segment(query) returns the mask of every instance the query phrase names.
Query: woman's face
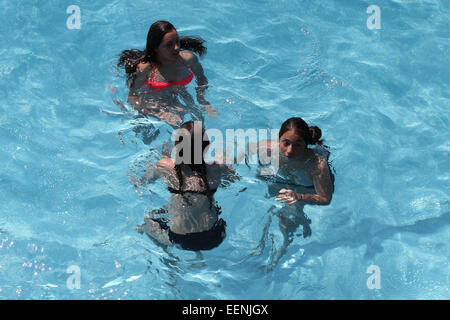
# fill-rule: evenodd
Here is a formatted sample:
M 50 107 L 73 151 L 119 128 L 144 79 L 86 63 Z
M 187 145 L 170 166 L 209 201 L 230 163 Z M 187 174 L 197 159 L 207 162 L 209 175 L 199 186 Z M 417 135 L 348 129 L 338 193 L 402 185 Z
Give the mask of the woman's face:
M 160 63 L 175 61 L 178 57 L 180 49 L 180 41 L 177 33 L 175 29 L 165 34 L 159 46 L 156 50 L 157 57 Z
M 280 138 L 280 150 L 282 154 L 288 158 L 294 158 L 299 156 L 305 151 L 306 145 L 302 137 L 297 134 L 294 130 L 287 130 Z

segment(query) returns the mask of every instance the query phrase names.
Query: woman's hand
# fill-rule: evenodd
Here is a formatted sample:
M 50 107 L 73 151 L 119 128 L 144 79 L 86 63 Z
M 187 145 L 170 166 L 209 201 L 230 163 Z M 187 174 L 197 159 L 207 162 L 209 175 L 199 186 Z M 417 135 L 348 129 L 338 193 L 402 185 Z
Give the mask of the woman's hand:
M 282 188 L 284 189 L 281 189 L 279 195 L 275 197 L 276 200 L 286 204 L 290 205 L 302 200 L 302 194 L 297 193 L 291 190 L 286 189 Z
M 145 180 L 146 180 L 145 178 L 147 177 L 144 176 L 139 179 L 130 179 L 132 184 L 135 188 L 139 188 L 141 186 L 145 185 Z
M 208 115 L 210 119 L 212 119 L 218 115 L 218 111 L 210 105 L 208 104 L 204 105 L 203 104 L 203 109 Z

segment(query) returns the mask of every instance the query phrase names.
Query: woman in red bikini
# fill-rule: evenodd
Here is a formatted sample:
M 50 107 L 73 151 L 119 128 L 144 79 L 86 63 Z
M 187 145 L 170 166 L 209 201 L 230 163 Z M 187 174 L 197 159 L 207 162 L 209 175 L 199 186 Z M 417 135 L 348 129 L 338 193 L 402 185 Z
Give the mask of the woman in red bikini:
M 207 52 L 202 39 L 197 37 L 179 37 L 175 27 L 167 21 L 158 21 L 152 24 L 148 32 L 146 47 L 144 51 L 134 49 L 122 51 L 119 58 L 118 67 L 124 67 L 127 75 L 127 84 L 129 88 L 128 102 L 132 105 L 142 114 L 146 116 L 150 115 L 168 123 L 174 127 L 178 127 L 183 121 L 183 116 L 189 111 L 194 120 L 202 120 L 201 111 L 196 108 L 195 103 L 191 95 L 187 92 L 186 87 L 195 77 L 197 84 L 196 90 L 197 96 L 197 101 L 211 117 L 218 113 L 204 98 L 204 93 L 207 88 L 208 81 L 204 74 L 203 69 L 196 56 L 190 50 L 202 56 Z

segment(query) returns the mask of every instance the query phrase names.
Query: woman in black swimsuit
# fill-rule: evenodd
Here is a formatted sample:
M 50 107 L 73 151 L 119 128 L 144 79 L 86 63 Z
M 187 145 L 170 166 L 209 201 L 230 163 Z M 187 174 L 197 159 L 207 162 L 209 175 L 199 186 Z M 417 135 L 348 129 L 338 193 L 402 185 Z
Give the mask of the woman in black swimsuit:
M 166 183 L 171 194 L 169 203 L 162 209 L 151 212 L 149 217 L 145 217 L 145 224 L 136 228 L 140 233 L 146 232 L 149 237 L 165 245 L 178 244 L 184 249 L 196 251 L 201 250 L 208 250 L 218 246 L 224 240 L 226 222 L 218 217 L 221 208 L 215 203 L 214 194 L 220 185 L 223 178 L 234 174 L 233 168 L 215 163 L 206 164 L 203 155 L 209 145 L 207 137 L 200 121 L 190 121 L 181 125 L 177 132 L 185 133 L 182 135 L 178 134 L 178 138 L 175 142 L 175 147 L 177 151 L 177 159 L 163 158 L 156 163 L 144 176 L 140 181 L 145 182 L 153 182 L 160 178 Z M 166 213 L 170 215 L 170 219 L 159 218 L 160 213 Z M 202 152 L 200 157 L 195 158 L 195 152 Z M 195 144 L 203 146 L 196 151 Z M 201 159 L 199 163 L 195 163 L 195 159 Z

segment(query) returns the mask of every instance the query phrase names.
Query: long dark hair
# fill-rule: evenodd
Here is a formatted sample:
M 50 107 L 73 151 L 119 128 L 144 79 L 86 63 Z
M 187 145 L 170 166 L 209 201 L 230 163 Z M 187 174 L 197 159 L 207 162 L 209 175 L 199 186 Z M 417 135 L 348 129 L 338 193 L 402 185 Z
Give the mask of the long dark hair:
M 200 176 L 204 184 L 206 189 L 205 193 L 210 203 L 210 207 L 214 206 L 213 205 L 213 193 L 210 189 L 209 182 L 208 184 L 206 165 L 204 158 L 204 153 L 206 149 L 210 144 L 209 140 L 204 141 L 203 139 L 205 131 L 201 122 L 199 121 L 189 121 L 182 124 L 178 130 L 185 129 L 189 134 L 187 138 L 190 139 L 190 158 L 187 163 L 182 162 L 175 164 L 175 169 L 176 173 L 179 183 L 179 189 L 181 192 L 184 182 L 184 177 L 182 173 L 183 168 L 188 167 L 194 172 L 194 171 L 200 174 Z M 195 163 L 195 144 L 200 142 L 195 139 L 197 136 L 193 131 L 199 127 L 197 126 L 201 126 L 201 141 L 202 146 L 201 151 L 201 164 Z M 179 135 L 177 140 L 175 142 L 175 147 L 187 136 Z M 183 155 L 183 149 L 178 153 L 181 158 Z
M 314 144 L 322 145 L 324 140 L 321 140 L 322 132 L 320 128 L 316 126 L 309 127 L 307 123 L 303 119 L 299 117 L 292 117 L 285 121 L 282 125 L 279 132 L 279 139 L 286 132 L 290 130 L 294 130 L 304 141 L 306 145 L 316 145 Z
M 117 67 L 125 69 L 126 75 L 128 80 L 132 80 L 136 72 L 137 65 L 142 62 L 158 63 L 156 55 L 156 50 L 160 45 L 165 34 L 177 29 L 168 21 L 157 21 L 150 26 L 147 37 L 146 47 L 144 50 L 134 49 L 125 50 L 120 53 Z M 180 38 L 180 48 L 183 49 L 192 51 L 196 53 L 200 56 L 206 54 L 207 49 L 204 45 L 205 40 L 196 36 L 185 36 Z

